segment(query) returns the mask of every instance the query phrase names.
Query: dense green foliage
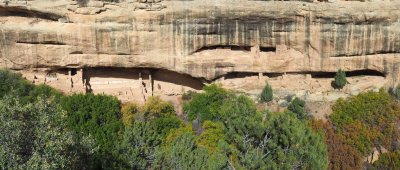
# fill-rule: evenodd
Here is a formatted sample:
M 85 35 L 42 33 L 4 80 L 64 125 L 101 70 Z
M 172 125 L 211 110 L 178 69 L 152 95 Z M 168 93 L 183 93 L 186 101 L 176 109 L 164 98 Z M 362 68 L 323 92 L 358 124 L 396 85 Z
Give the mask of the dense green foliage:
M 329 122 L 324 122 L 321 120 L 309 119 L 309 126 L 313 128 L 314 131 L 324 131 L 324 142 L 327 146 L 328 149 L 329 165 L 328 169 L 340 170 L 341 169 L 352 169 L 356 170 L 361 169 L 362 163 L 362 157 L 361 153 L 352 146 L 347 144 L 342 136 L 336 133 L 331 123 Z
M 203 122 L 207 120 L 215 120 L 218 115 L 217 113 L 220 105 L 222 105 L 223 101 L 233 95 L 233 93 L 224 89 L 222 89 L 220 85 L 213 84 L 209 86 L 206 86 L 202 89 L 206 92 L 204 93 L 200 93 L 194 96 L 192 100 L 188 103 L 183 104 L 183 109 L 187 114 L 190 121 L 197 119 Z
M 84 138 L 81 140 L 77 140 L 73 137 L 72 133 L 66 130 L 67 126 L 64 120 L 65 114 L 57 105 L 50 104 L 43 99 L 31 104 L 21 104 L 18 98 L 5 97 L 0 102 L 0 131 L 2 135 L 0 137 L 0 167 L 7 169 L 56 169 L 85 168 L 85 162 L 86 158 L 91 156 L 97 151 L 93 145 L 93 140 L 89 138 Z
M 288 106 L 288 110 L 294 113 L 298 119 L 303 120 L 308 120 L 310 116 L 306 113 L 304 109 L 305 103 L 305 101 L 300 99 L 296 97 Z
M 375 147 L 379 152 L 383 148 L 389 150 L 389 153 L 380 155 L 378 161 L 374 163 L 373 167 L 377 169 L 396 169 L 396 153 L 398 149 L 399 129 L 395 127 L 398 124 L 400 116 L 400 107 L 397 101 L 382 89 L 378 93 L 373 91 L 365 92 L 347 99 L 340 99 L 333 105 L 333 114 L 330 115 L 328 122 L 317 121 L 313 119 L 309 120 L 309 125 L 316 131 L 323 130 L 325 138 L 324 142 L 328 146 L 329 158 L 329 169 L 361 169 L 363 164 L 362 160 L 364 156 L 369 156 Z
M 177 130 L 177 135 L 163 148 L 158 150 L 156 154 L 156 159 L 153 166 L 154 168 L 169 169 L 222 169 L 227 168 L 227 157 L 220 152 L 209 153 L 207 147 L 198 146 L 196 143 L 196 135 L 194 135 L 194 132 L 188 131 L 182 130 L 184 131 Z
M 400 150 L 394 150 L 396 151 L 384 153 L 380 155 L 379 154 L 379 159 L 373 164 L 374 168 L 379 169 L 389 169 L 396 170 L 400 169 Z
M 222 141 L 226 141 L 228 139 L 227 138 L 224 132 L 225 128 L 223 124 L 221 122 L 215 123 L 211 121 L 206 121 L 203 123 L 203 127 L 204 131 L 201 134 L 197 139 L 197 142 L 199 146 L 204 146 L 208 148 L 210 152 L 213 152 L 218 150 L 217 145 L 220 140 Z
M 396 85 L 398 86 L 394 88 L 390 88 L 389 91 L 390 94 L 396 98 L 394 99 L 400 100 L 400 84 L 398 85 Z
M 346 76 L 345 72 L 343 70 L 339 69 L 334 78 L 335 79 L 334 81 L 334 85 L 335 83 L 336 87 L 341 88 L 343 88 L 346 84 L 347 83 Z
M 150 166 L 154 159 L 155 147 L 161 144 L 162 139 L 155 131 L 151 122 L 134 122 L 132 126 L 127 126 L 125 129 L 125 133 L 123 138 L 118 147 L 118 152 L 122 160 L 119 166 L 122 168 L 135 169 L 145 169 Z
M 138 121 L 144 121 L 144 115 L 142 114 L 140 106 L 136 103 L 129 103 L 125 105 L 121 108 L 122 116 L 122 120 L 124 125 L 127 126 L 132 126 L 133 120 L 135 119 Z
M 336 126 L 338 133 L 345 138 L 347 143 L 353 146 L 364 155 L 370 153 L 373 147 L 377 147 L 382 146 L 386 148 L 392 148 L 394 145 L 399 135 L 398 129 L 393 125 L 400 119 L 400 106 L 392 98 L 388 93 L 382 89 L 378 92 L 369 91 L 365 93 L 361 93 L 355 97 L 351 97 L 347 100 L 339 99 L 333 107 L 333 113 L 330 118 L 334 126 Z
M 293 168 L 316 169 L 324 169 L 328 166 L 327 152 L 326 147 L 323 142 L 322 134 L 318 134 L 314 132 L 307 126 L 307 122 L 297 119 L 297 116 L 290 112 L 273 114 L 268 111 L 262 112 L 257 111 L 254 101 L 243 95 L 237 96 L 232 94 L 228 95 L 227 91 L 213 84 L 205 93 L 199 93 L 203 100 L 194 100 L 198 97 L 196 95 L 186 107 L 190 111 L 190 107 L 207 106 L 207 104 L 200 102 L 208 102 L 210 98 L 215 102 L 221 104 L 215 106 L 211 109 L 205 109 L 194 117 L 193 120 L 199 120 L 204 117 L 202 114 L 209 115 L 214 115 L 208 121 L 204 121 L 204 130 L 200 136 L 199 144 L 203 146 L 211 146 L 211 151 L 218 151 L 223 150 L 228 159 L 228 165 L 238 168 L 251 169 L 289 169 Z M 203 133 L 213 133 L 213 137 L 209 137 L 206 141 Z M 218 136 L 218 144 L 209 144 L 211 140 L 215 142 Z M 217 146 L 220 142 L 222 149 Z
M 183 100 L 192 100 L 195 95 L 196 97 L 197 93 L 196 92 L 189 90 L 189 91 L 183 94 L 182 97 Z
M 96 143 L 100 150 L 97 162 L 95 166 L 108 167 L 114 164 L 111 152 L 115 147 L 120 134 L 123 130 L 123 122 L 117 117 L 120 112 L 120 104 L 117 98 L 104 95 L 95 95 L 90 93 L 88 94 L 75 94 L 62 98 L 60 103 L 62 107 L 67 113 L 67 119 L 66 119 L 69 128 L 78 134 L 77 137 L 82 137 L 81 132 L 83 136 L 92 135 L 96 139 Z
M 305 101 L 295 97 L 284 113 L 273 113 L 268 110 L 258 110 L 254 101 L 243 95 L 238 95 L 215 84 L 204 87 L 204 93 L 189 92 L 185 94 L 182 119 L 177 117 L 173 105 L 156 96 L 148 99 L 144 104 L 130 103 L 123 105 L 114 97 L 105 95 L 83 94 L 75 94 L 67 96 L 45 85 L 35 86 L 22 78 L 20 74 L 15 74 L 7 70 L 0 70 L 0 80 L 5 83 L 0 84 L 0 163 L 0 169 L 328 169 L 361 169 L 362 157 L 368 155 L 373 147 L 378 148 L 385 147 L 389 152 L 381 155 L 372 167 L 378 169 L 398 169 L 399 163 L 398 139 L 400 135 L 396 126 L 399 121 L 400 107 L 395 99 L 385 91 L 363 93 L 345 100 L 340 98 L 333 108 L 333 113 L 327 123 L 311 119 L 304 109 Z
M 12 94 L 19 97 L 28 96 L 30 91 L 35 87 L 26 80 L 21 78 L 21 74 L 12 73 L 8 70 L 6 70 L 2 69 L 1 71 L 0 69 L 0 97 L 3 97 L 7 94 Z
M 117 154 L 120 158 L 120 162 L 118 166 L 121 168 L 136 169 L 146 169 L 152 166 L 152 164 L 155 160 L 156 148 L 159 148 L 165 141 L 171 130 L 184 126 L 183 121 L 175 116 L 175 112 L 171 103 L 163 101 L 157 96 L 151 98 L 142 106 L 135 103 L 129 103 L 122 107 L 123 117 L 125 128 L 123 138 L 117 148 Z
M 250 140 L 257 143 L 248 143 L 245 150 L 242 151 L 241 161 L 244 167 L 250 167 L 250 169 L 326 169 L 328 164 L 326 145 L 323 142 L 322 134 L 313 132 L 307 125 L 305 121 L 298 120 L 295 115 L 280 113 L 275 114 L 267 112 L 266 122 L 264 122 L 265 128 L 261 137 L 261 138 Z M 242 142 L 249 141 L 249 139 L 246 139 Z
M 260 102 L 268 102 L 272 100 L 273 98 L 273 92 L 272 87 L 268 84 L 266 84 L 266 85 L 262 91 L 260 100 L 262 101 Z
M 47 85 L 43 85 L 35 86 L 26 80 L 21 77 L 21 74 L 17 73 L 13 73 L 8 70 L 0 69 L 0 97 L 4 97 L 6 95 L 11 95 L 15 97 L 18 97 L 20 102 L 24 104 L 31 103 L 35 101 L 40 97 L 41 98 L 46 98 L 44 99 L 50 98 L 55 99 L 56 103 L 59 100 L 62 95 L 62 93 L 54 89 L 53 89 Z
M 29 97 L 26 98 L 30 101 L 28 102 L 34 102 L 38 98 L 49 99 L 58 104 L 63 95 L 63 93 L 50 87 L 50 86 L 43 84 L 40 85 L 36 86 L 29 92 Z

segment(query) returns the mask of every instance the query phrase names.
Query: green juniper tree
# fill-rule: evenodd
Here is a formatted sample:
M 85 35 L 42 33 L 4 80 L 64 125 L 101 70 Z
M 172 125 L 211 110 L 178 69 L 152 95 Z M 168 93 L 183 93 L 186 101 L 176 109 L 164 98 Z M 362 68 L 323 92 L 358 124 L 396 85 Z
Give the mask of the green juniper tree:
M 273 98 L 273 91 L 272 87 L 268 84 L 267 84 L 262 91 L 261 96 L 261 102 L 268 102 L 272 100 Z
M 97 150 L 94 146 L 94 141 L 86 137 L 81 140 L 76 140 L 71 132 L 67 130 L 67 125 L 64 119 L 66 115 L 64 111 L 58 106 L 50 103 L 42 99 L 34 103 L 28 104 L 21 104 L 18 98 L 7 96 L 0 101 L 0 131 L 2 135 L 0 137 L 0 167 L 7 169 L 86 169 L 84 160 L 92 156 Z
M 96 168 L 103 168 L 108 169 L 114 166 L 119 161 L 112 154 L 124 129 L 123 126 L 122 120 L 118 118 L 120 111 L 120 101 L 115 97 L 104 95 L 96 95 L 89 93 L 87 94 L 74 94 L 70 96 L 62 98 L 60 103 L 63 109 L 66 111 L 68 128 L 75 132 L 77 138 L 81 138 L 89 135 L 93 136 L 96 144 L 100 149 L 94 162 L 91 162 L 92 166 Z
M 305 101 L 300 99 L 301 98 L 296 97 L 288 106 L 288 110 L 296 114 L 297 118 L 301 120 L 308 120 L 310 116 L 306 113 L 304 109 L 305 103 Z
M 334 78 L 334 80 L 335 78 L 334 83 L 336 86 L 337 87 L 341 89 L 342 88 L 346 85 L 347 81 L 346 78 L 346 74 L 343 70 L 339 69 Z

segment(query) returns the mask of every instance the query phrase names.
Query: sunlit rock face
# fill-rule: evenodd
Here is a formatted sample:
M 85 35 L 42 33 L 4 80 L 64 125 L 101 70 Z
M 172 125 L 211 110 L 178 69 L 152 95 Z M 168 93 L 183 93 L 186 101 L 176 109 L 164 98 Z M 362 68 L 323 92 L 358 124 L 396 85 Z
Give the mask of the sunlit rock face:
M 234 82 L 232 87 L 257 90 L 265 84 L 265 80 L 273 82 L 269 74 L 287 75 L 296 74 L 312 75 L 322 73 L 330 74 L 341 68 L 349 72 L 359 71 L 360 76 L 373 71 L 372 77 L 376 77 L 380 83 L 372 88 L 393 86 L 399 82 L 400 46 L 400 1 L 356 2 L 313 3 L 299 2 L 275 2 L 236 0 L 226 0 L 158 1 L 142 3 L 134 0 L 117 3 L 105 3 L 98 1 L 91 1 L 86 4 L 79 4 L 75 1 L 63 0 L 34 0 L 29 2 L 11 1 L 8 5 L 0 4 L 0 67 L 22 70 L 39 70 L 82 69 L 81 79 L 85 79 L 85 69 L 105 68 L 140 69 L 131 73 L 139 79 L 140 70 L 144 68 L 143 75 L 151 75 L 158 71 L 179 75 L 175 79 L 183 82 L 177 83 L 179 94 L 187 88 L 186 78 L 196 80 L 189 89 L 199 89 L 200 84 L 206 84 L 216 81 L 227 84 L 238 78 L 238 82 Z M 87 88 L 88 80 L 79 80 L 81 90 Z M 148 93 L 163 89 L 154 87 L 154 81 Z M 248 76 L 231 78 L 237 73 L 246 74 Z M 243 78 L 253 76 L 255 80 L 250 81 Z M 362 91 L 371 87 L 367 86 L 357 90 Z M 311 86 L 304 86 L 304 90 L 310 90 Z M 175 87 L 168 93 L 172 96 Z M 253 83 L 241 85 L 243 81 Z

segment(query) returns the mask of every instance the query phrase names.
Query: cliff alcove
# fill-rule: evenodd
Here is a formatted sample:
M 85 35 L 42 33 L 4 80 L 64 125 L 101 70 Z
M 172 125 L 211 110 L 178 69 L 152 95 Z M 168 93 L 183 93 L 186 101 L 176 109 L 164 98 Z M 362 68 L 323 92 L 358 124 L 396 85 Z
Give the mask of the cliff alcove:
M 90 1 L 84 6 L 79 6 L 75 0 L 57 0 L 50 3 L 46 0 L 33 0 L 22 3 L 18 1 L 12 1 L 7 5 L 0 3 L 0 67 L 18 70 L 26 77 L 36 83 L 45 83 L 69 93 L 90 91 L 95 93 L 115 95 L 125 102 L 136 100 L 143 101 L 149 96 L 160 95 L 175 101 L 179 99 L 180 95 L 189 90 L 200 91 L 202 86 L 215 82 L 221 83 L 225 87 L 256 97 L 267 82 L 275 89 L 277 104 L 288 94 L 292 94 L 311 102 L 334 101 L 338 98 L 356 94 L 362 91 L 393 87 L 400 82 L 400 33 L 398 26 L 400 1 L 380 2 L 348 2 L 320 3 L 273 1 L 225 0 L 161 1 L 154 2 L 151 7 L 145 3 L 133 1 L 110 2 Z M 340 91 L 331 88 L 330 84 L 336 71 L 340 68 L 346 70 L 351 85 Z

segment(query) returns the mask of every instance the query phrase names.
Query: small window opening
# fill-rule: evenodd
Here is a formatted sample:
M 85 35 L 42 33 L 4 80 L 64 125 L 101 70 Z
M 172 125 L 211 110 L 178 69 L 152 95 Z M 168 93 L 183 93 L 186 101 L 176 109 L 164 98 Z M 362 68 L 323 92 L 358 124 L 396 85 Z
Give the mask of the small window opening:
M 71 70 L 70 68 L 71 74 L 72 76 L 77 74 L 77 69 L 76 68 L 72 68 Z

